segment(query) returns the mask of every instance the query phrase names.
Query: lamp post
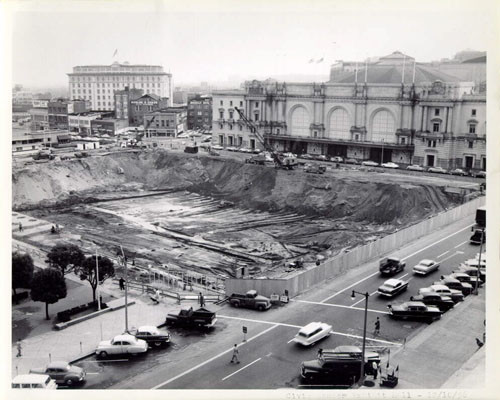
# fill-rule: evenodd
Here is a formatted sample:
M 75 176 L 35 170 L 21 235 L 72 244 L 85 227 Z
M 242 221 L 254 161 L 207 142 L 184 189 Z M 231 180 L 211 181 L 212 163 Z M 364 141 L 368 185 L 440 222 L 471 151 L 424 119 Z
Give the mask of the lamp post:
M 381 154 L 381 165 L 384 161 L 383 160 L 384 144 L 384 139 L 382 139 L 382 143 Z
M 479 255 L 478 260 L 477 273 L 475 287 L 474 294 L 477 295 L 478 295 L 478 290 L 480 274 L 481 261 L 482 251 L 484 236 L 485 229 L 483 227 L 481 230 L 481 237 Z
M 98 305 L 98 309 L 100 312 L 101 308 L 101 304 L 99 292 L 99 272 L 98 259 L 97 246 L 96 249 L 96 279 L 97 283 L 96 290 Z
M 364 381 L 365 365 L 365 350 L 366 342 L 367 320 L 368 299 L 370 295 L 368 292 L 363 293 L 353 290 L 352 289 L 352 293 L 351 298 L 354 299 L 355 298 L 355 294 L 359 294 L 360 295 L 365 296 L 365 303 L 364 322 L 363 335 L 362 350 L 361 373 L 359 381 L 359 385 L 361 386 L 362 385 Z

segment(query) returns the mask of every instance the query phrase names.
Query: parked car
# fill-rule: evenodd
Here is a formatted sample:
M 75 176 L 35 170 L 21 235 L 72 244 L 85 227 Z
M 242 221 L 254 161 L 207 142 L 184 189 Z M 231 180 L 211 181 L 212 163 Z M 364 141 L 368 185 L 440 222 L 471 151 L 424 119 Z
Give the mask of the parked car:
M 388 163 L 383 163 L 380 165 L 384 168 L 398 169 L 399 167 L 399 165 L 395 163 L 391 162 L 386 162 Z
M 465 264 L 461 264 L 458 270 L 453 270 L 452 273 L 456 272 L 460 272 L 465 273 L 472 277 L 476 277 L 479 275 L 480 280 L 485 283 L 486 277 L 486 270 L 482 268 L 478 269 L 477 267 L 469 266 Z
M 346 164 L 355 164 L 355 165 L 359 164 L 358 160 L 357 160 L 353 158 L 347 158 L 345 161 Z
M 225 148 L 225 150 L 233 152 L 236 152 L 238 149 L 236 147 L 232 146 L 229 146 Z
M 444 285 L 453 290 L 457 290 L 461 291 L 464 296 L 466 296 L 472 293 L 473 289 L 472 285 L 468 284 L 469 283 L 462 282 L 456 279 L 445 277 L 445 278 L 433 283 L 435 285 Z
M 299 158 L 311 160 L 315 158 L 311 155 L 307 154 L 303 154 L 299 156 Z
M 188 309 L 183 309 L 178 312 L 178 314 L 167 314 L 166 321 L 166 326 L 177 326 L 189 329 L 210 329 L 214 327 L 216 322 L 217 322 L 216 313 L 202 307 L 194 311 L 192 306 Z
M 330 160 L 332 162 L 341 163 L 345 160 L 342 157 L 338 156 L 333 156 L 335 157 L 331 157 Z
M 313 158 L 316 160 L 321 161 L 327 161 L 328 159 L 329 158 L 325 155 L 317 155 Z
M 457 168 L 450 171 L 451 176 L 452 175 L 465 176 L 468 174 L 465 171 L 459 168 Z
M 257 290 L 249 290 L 246 294 L 242 294 L 234 293 L 230 295 L 228 300 L 230 305 L 236 308 L 242 307 L 256 309 L 260 311 L 263 311 L 271 308 L 271 304 L 270 299 L 264 296 L 258 294 Z
M 427 172 L 436 173 L 446 174 L 447 172 L 447 170 L 441 167 L 429 167 L 427 170 Z
M 460 282 L 467 283 L 475 287 L 476 283 L 479 287 L 483 286 L 484 282 L 479 278 L 471 276 L 464 272 L 454 272 L 450 274 L 445 276 L 441 276 L 441 279 L 444 279 L 446 277 L 459 280 Z
M 369 160 L 365 160 L 367 161 L 362 161 L 361 165 L 362 164 L 364 166 L 368 166 L 373 167 L 378 166 L 380 165 L 376 162 Z
M 139 339 L 132 335 L 128 334 L 124 334 L 115 336 L 112 340 L 101 341 L 97 347 L 95 352 L 99 357 L 104 358 L 109 355 L 130 354 L 139 354 L 147 352 L 148 348 L 148 345 L 146 341 Z
M 140 326 L 135 333 L 135 337 L 142 340 L 147 341 L 148 345 L 152 345 L 158 347 L 165 346 L 169 344 L 171 339 L 169 331 L 161 333 L 157 327 L 153 326 Z
M 325 171 L 326 173 L 326 166 L 321 165 L 317 164 L 307 163 L 304 168 L 304 171 L 307 173 L 312 173 L 323 174 Z
M 473 234 L 470 238 L 470 243 L 472 244 L 479 245 L 482 243 L 484 244 L 486 241 L 486 230 L 476 229 Z
M 57 385 L 55 381 L 48 375 L 34 374 L 21 374 L 13 378 L 12 383 L 12 388 L 17 389 L 48 389 L 53 390 L 57 389 Z
M 428 293 L 423 293 L 415 296 L 411 296 L 410 299 L 412 301 L 417 301 L 425 303 L 423 304 L 434 306 L 439 308 L 441 312 L 445 312 L 450 309 L 454 307 L 455 303 L 450 297 L 431 292 L 426 292 Z
M 223 146 L 219 145 L 214 145 L 210 147 L 213 149 L 216 150 L 224 150 Z
M 418 292 L 418 294 L 429 293 L 427 292 L 432 292 L 447 296 L 449 297 L 456 303 L 464 300 L 464 296 L 462 292 L 459 290 L 451 289 L 445 285 L 439 284 L 434 284 L 429 287 L 425 288 L 420 288 Z
M 418 171 L 425 171 L 425 168 L 419 165 L 411 165 L 406 168 L 407 170 Z
M 297 155 L 291 152 L 287 152 L 282 155 L 285 157 L 290 157 L 297 158 Z
M 319 322 L 312 322 L 307 325 L 301 328 L 294 338 L 293 341 L 304 346 L 309 346 L 326 337 L 329 336 L 333 327 L 325 323 Z
M 382 296 L 393 297 L 400 293 L 408 289 L 408 281 L 404 281 L 399 279 L 389 279 L 382 284 L 378 289 L 377 293 Z
M 433 321 L 437 319 L 441 318 L 441 312 L 438 307 L 427 305 L 422 302 L 414 301 L 410 301 L 397 305 L 388 304 L 389 312 L 391 317 L 397 319 L 409 319 L 422 320 Z
M 47 375 L 51 378 L 58 384 L 62 384 L 68 386 L 72 386 L 83 383 L 85 381 L 86 373 L 82 368 L 75 366 L 70 365 L 67 361 L 54 361 L 42 368 L 34 368 L 30 370 L 30 374 L 36 374 Z
M 413 267 L 413 271 L 415 274 L 426 275 L 432 272 L 437 270 L 440 266 L 440 264 L 434 260 L 424 259 L 425 260 L 421 260 L 418 264 Z
M 476 173 L 475 176 L 475 177 L 480 178 L 486 178 L 486 171 L 480 171 Z

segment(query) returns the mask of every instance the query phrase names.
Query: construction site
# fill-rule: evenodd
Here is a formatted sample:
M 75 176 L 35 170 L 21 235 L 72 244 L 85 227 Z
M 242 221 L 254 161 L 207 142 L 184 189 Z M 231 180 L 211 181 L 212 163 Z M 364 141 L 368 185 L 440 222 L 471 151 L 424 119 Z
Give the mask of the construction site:
M 336 255 L 404 228 L 462 203 L 466 196 L 473 197 L 479 186 L 472 178 L 430 175 L 357 167 L 332 167 L 323 175 L 308 174 L 300 167 L 291 170 L 248 164 L 229 154 L 217 157 L 206 154 L 186 154 L 181 152 L 153 149 L 102 153 L 87 158 L 35 163 L 15 167 L 12 173 L 13 213 L 29 217 L 23 224 L 33 227 L 23 235 L 22 241 L 47 251 L 57 242 L 73 243 L 89 254 L 96 252 L 116 259 L 122 248 L 129 262 L 129 273 L 137 280 L 149 275 L 150 270 L 176 272 L 206 279 L 215 288 L 222 288 L 224 279 L 230 277 L 276 278 L 285 276 L 298 268 L 308 268 Z M 57 225 L 61 228 L 56 238 L 50 232 L 50 225 Z

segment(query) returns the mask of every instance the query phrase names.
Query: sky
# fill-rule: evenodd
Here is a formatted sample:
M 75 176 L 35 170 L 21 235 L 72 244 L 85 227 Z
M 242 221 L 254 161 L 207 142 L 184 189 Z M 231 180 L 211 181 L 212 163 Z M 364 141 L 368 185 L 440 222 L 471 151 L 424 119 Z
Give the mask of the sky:
M 259 76 L 263 77 L 292 74 L 320 74 L 328 77 L 330 65 L 336 60 L 362 60 L 368 57 L 387 55 L 397 50 L 416 58 L 417 62 L 451 58 L 456 52 L 466 49 L 486 50 L 493 31 L 495 13 L 487 12 L 492 3 L 477 1 L 361 1 L 250 1 L 129 1 L 111 0 L 99 1 L 29 1 L 12 6 L 8 13 L 11 36 L 12 81 L 28 87 L 67 86 L 67 75 L 75 65 L 101 64 L 110 65 L 113 61 L 160 65 L 173 74 L 174 85 L 207 82 L 211 83 Z

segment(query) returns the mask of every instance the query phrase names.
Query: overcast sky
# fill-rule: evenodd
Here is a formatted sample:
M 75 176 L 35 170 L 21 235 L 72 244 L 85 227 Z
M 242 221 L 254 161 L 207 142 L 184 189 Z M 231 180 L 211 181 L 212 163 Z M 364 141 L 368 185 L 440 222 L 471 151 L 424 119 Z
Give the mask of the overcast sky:
M 381 56 L 399 50 L 423 62 L 453 56 L 456 52 L 468 48 L 487 51 L 488 35 L 492 34 L 494 13 L 488 12 L 481 0 L 472 2 L 446 1 L 343 1 L 316 2 L 278 1 L 271 3 L 256 0 L 243 2 L 209 1 L 171 2 L 127 2 L 118 0 L 103 2 L 28 2 L 11 15 L 12 30 L 12 81 L 34 87 L 68 84 L 66 73 L 71 72 L 73 66 L 91 64 L 110 64 L 114 61 L 161 65 L 173 74 L 174 84 L 224 81 L 231 77 L 268 76 L 279 74 L 328 74 L 330 64 L 337 60 L 361 60 L 369 56 Z M 310 59 L 322 59 L 322 63 L 309 63 Z M 119 54 L 112 58 L 116 48 Z

